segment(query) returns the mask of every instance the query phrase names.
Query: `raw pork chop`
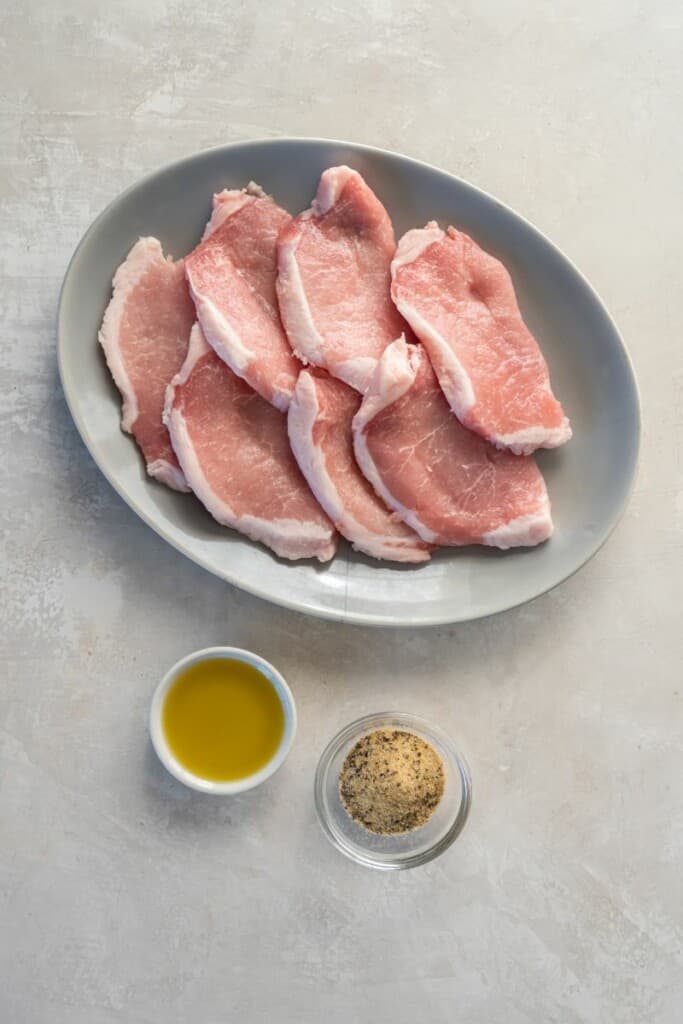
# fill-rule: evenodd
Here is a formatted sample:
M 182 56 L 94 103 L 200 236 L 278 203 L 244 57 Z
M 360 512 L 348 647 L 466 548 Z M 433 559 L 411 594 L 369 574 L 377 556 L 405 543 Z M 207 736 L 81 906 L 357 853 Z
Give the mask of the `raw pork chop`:
M 280 319 L 275 290 L 276 268 L 276 245 L 278 232 L 292 218 L 255 184 L 242 191 L 225 191 L 214 196 L 213 211 L 200 244 L 186 259 L 186 271 L 198 318 L 206 338 L 219 356 L 263 397 L 277 408 L 286 412 L 300 366 L 292 352 Z
M 352 422 L 361 402 L 360 396 L 345 384 L 321 371 L 302 370 L 288 411 L 288 429 L 291 446 L 300 468 L 316 497 L 339 531 L 357 549 L 373 557 L 405 562 L 421 562 L 429 559 L 429 548 L 381 502 L 357 466 L 353 453 Z
M 278 246 L 278 274 L 277 291 L 282 316 L 292 347 L 302 360 L 323 368 L 364 394 L 381 352 L 406 328 L 390 299 L 390 265 L 395 249 L 395 238 L 389 215 L 357 171 L 342 166 L 327 169 L 322 175 L 311 209 L 292 220 L 281 231 Z
M 282 557 L 291 559 L 315 557 L 323 562 L 334 556 L 336 535 L 332 525 L 316 502 L 298 468 L 289 446 L 285 416 L 264 400 L 222 362 L 207 343 L 199 326 L 192 329 L 187 359 L 168 389 L 164 416 L 175 450 L 188 482 L 198 498 L 217 521 L 265 544 Z
M 195 318 L 194 308 L 185 282 L 183 261 L 174 262 L 164 258 L 160 242 L 154 238 L 148 237 L 139 239 L 116 272 L 113 283 L 113 296 L 106 310 L 99 335 L 109 369 L 122 396 L 122 428 L 133 435 L 145 458 L 148 474 L 176 490 L 189 491 L 171 444 L 168 433 L 162 422 L 162 413 L 167 385 L 183 364 L 187 351 L 190 331 Z
M 551 448 L 563 444 L 572 436 L 569 422 L 551 389 L 547 365 L 535 340 L 521 317 L 510 276 L 502 263 L 480 248 L 471 238 L 451 227 L 445 233 L 432 221 L 423 229 L 410 230 L 400 241 L 392 266 L 392 298 L 427 350 L 440 383 L 452 409 L 462 423 L 497 445 L 525 455 L 540 447 Z
M 385 502 L 395 510 L 426 542 L 448 545 L 482 544 L 502 548 L 536 545 L 552 534 L 549 499 L 542 476 L 533 459 L 498 450 L 467 429 L 453 416 L 422 346 L 408 346 L 402 337 L 385 350 L 372 382 L 353 423 L 355 450 L 360 467 Z

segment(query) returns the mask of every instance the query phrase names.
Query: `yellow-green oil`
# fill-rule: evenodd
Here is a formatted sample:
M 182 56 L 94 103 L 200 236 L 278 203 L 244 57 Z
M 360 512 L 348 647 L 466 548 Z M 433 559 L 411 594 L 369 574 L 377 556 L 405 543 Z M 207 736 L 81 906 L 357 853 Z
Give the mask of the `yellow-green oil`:
M 174 756 L 190 772 L 205 779 L 218 782 L 239 780 L 255 773 L 265 766 L 276 753 L 283 736 L 285 722 L 282 704 L 273 684 L 255 667 L 239 660 L 216 658 L 197 663 L 184 670 L 170 687 L 163 706 L 162 725 L 167 742 Z

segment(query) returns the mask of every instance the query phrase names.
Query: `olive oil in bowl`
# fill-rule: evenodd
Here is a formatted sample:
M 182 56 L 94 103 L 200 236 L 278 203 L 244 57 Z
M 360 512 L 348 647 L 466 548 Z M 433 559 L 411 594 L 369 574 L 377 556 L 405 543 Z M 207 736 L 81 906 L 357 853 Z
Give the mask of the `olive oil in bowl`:
M 150 721 L 150 730 L 155 750 L 164 764 L 181 782 L 206 792 L 232 793 L 251 788 L 267 778 L 280 766 L 292 744 L 296 723 L 293 698 L 284 680 L 274 668 L 256 655 L 233 648 L 213 648 L 190 656 L 177 664 L 166 676 L 155 694 Z

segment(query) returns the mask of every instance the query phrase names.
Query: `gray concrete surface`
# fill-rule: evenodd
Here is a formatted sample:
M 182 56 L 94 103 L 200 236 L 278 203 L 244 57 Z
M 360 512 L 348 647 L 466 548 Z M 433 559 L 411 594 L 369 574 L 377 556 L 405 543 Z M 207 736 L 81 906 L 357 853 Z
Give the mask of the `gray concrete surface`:
M 0 10 L 0 303 L 4 336 L 2 425 L 3 675 L 0 690 L 0 1020 L 5 1024 L 261 1024 L 464 1022 L 468 1024 L 677 1024 L 683 1011 L 682 560 L 683 518 L 683 363 L 681 355 L 682 72 L 681 6 L 672 2 L 425 2 L 247 3 L 163 0 L 112 3 L 13 1 Z M 81 445 L 65 408 L 56 376 L 54 321 L 59 284 L 72 249 L 95 213 L 139 175 L 179 155 L 229 140 L 282 134 L 325 135 L 391 147 L 455 171 L 515 206 L 565 249 L 597 287 L 620 324 L 634 358 L 642 391 L 645 431 L 639 482 L 624 521 L 600 555 L 576 577 L 532 605 L 485 622 L 421 632 L 370 631 L 303 619 L 233 591 L 165 546 L 112 492 Z M 328 846 L 315 821 L 310 786 L 320 746 L 350 717 L 388 704 L 437 718 L 456 735 L 472 762 L 476 801 L 468 830 L 450 853 L 424 869 L 388 877 L 355 867 Z M 157 764 L 146 739 L 144 714 L 162 670 L 187 650 L 222 641 L 255 647 L 279 666 L 297 692 L 301 729 L 293 755 L 276 779 L 252 796 L 217 802 L 182 790 Z

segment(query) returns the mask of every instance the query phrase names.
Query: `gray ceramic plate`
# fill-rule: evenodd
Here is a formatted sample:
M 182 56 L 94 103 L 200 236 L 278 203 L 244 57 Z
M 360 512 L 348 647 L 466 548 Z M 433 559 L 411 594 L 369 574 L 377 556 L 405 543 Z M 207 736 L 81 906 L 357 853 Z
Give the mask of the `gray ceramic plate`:
M 634 476 L 639 440 L 639 403 L 632 367 L 615 325 L 594 291 L 564 255 L 524 219 L 482 192 L 451 175 L 402 156 L 362 146 L 328 141 L 283 139 L 241 143 L 199 153 L 150 175 L 117 198 L 90 227 L 73 257 L 63 284 L 58 329 L 61 379 L 70 410 L 86 446 L 114 488 L 145 521 L 179 551 L 222 578 L 258 596 L 307 613 L 355 623 L 414 626 L 461 621 L 495 613 L 530 600 L 564 580 L 588 560 L 604 542 L 623 511 Z M 208 217 L 212 192 L 257 181 L 292 213 L 308 207 L 322 169 L 342 162 L 357 168 L 381 197 L 393 219 L 397 235 L 432 218 L 461 227 L 504 261 L 512 274 L 524 316 L 540 342 L 550 366 L 554 387 L 572 421 L 575 436 L 567 446 L 538 457 L 551 494 L 556 532 L 550 542 L 535 549 L 504 553 L 480 548 L 438 551 L 430 564 L 412 568 L 373 562 L 343 546 L 331 564 L 288 563 L 215 523 L 191 496 L 178 495 L 149 480 L 132 439 L 119 431 L 119 397 L 109 377 L 96 338 L 115 270 L 139 235 L 158 236 L 166 252 L 180 257 L 194 246 Z

